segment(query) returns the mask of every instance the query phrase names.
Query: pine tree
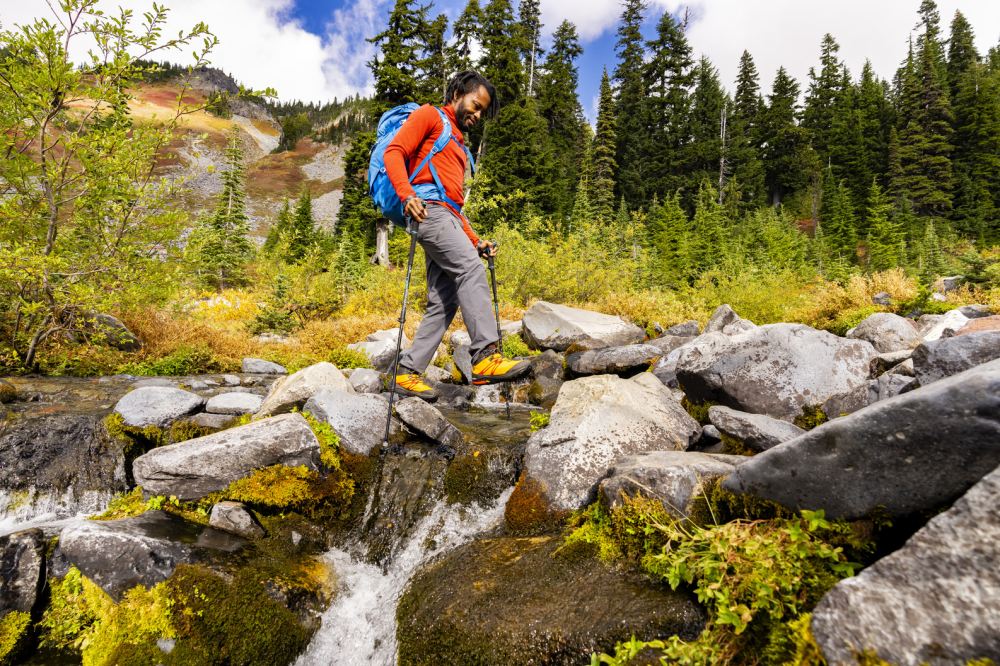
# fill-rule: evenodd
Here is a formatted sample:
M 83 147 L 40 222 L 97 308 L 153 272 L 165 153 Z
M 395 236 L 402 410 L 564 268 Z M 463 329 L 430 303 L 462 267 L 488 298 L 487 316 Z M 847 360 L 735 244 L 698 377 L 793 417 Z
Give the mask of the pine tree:
M 797 124 L 797 101 L 800 87 L 781 66 L 777 72 L 769 99 L 769 104 L 763 114 L 762 127 L 762 141 L 764 148 L 765 181 L 772 203 L 778 204 L 788 195 L 804 187 L 816 171 L 817 159 L 809 145 L 807 132 Z
M 617 30 L 616 54 L 618 59 L 613 78 L 617 83 L 617 93 L 613 115 L 615 119 L 615 151 L 614 156 L 617 169 L 615 176 L 615 191 L 634 207 L 642 206 L 646 189 L 644 179 L 643 167 L 650 145 L 645 116 L 646 100 L 646 89 L 644 81 L 644 44 L 641 29 L 644 11 L 646 7 L 644 0 L 624 0 L 620 24 Z M 613 199 L 598 204 L 603 212 L 605 202 L 609 213 L 613 205 Z M 600 157 L 595 150 L 595 159 Z
M 865 178 L 866 183 L 877 177 L 883 185 L 887 183 L 889 137 L 895 121 L 894 112 L 888 94 L 888 84 L 876 78 L 870 61 L 866 61 L 854 95 L 857 112 L 857 120 L 858 130 L 863 138 L 862 144 L 859 150 L 861 154 L 860 168 L 856 177 L 858 181 L 852 185 L 852 189 L 857 189 L 861 183 L 860 178 Z
M 723 207 L 718 202 L 718 193 L 710 181 L 704 181 L 699 189 L 695 204 L 695 210 L 692 221 L 692 231 L 690 253 L 691 266 L 695 273 L 701 273 L 721 263 L 728 254 L 728 246 L 726 230 L 727 224 Z
M 865 215 L 870 226 L 867 242 L 868 267 L 870 271 L 884 271 L 902 264 L 905 260 L 905 254 L 901 254 L 901 250 L 905 250 L 904 234 L 899 224 L 891 214 L 892 206 L 884 194 L 877 181 L 873 179 L 868 196 Z
M 483 75 L 493 83 L 501 106 L 513 103 L 522 97 L 526 80 L 520 58 L 520 48 L 519 31 L 515 23 L 510 0 L 490 0 L 483 12 L 482 38 L 484 51 L 479 67 Z
M 961 11 L 956 11 L 950 27 L 950 36 L 948 42 L 947 72 L 948 76 L 949 91 L 952 99 L 957 98 L 964 78 L 970 69 L 980 61 L 980 56 L 975 46 L 974 35 L 971 25 Z
M 824 175 L 822 196 L 819 217 L 826 245 L 833 257 L 838 256 L 848 262 L 854 262 L 856 255 L 858 237 L 856 229 L 857 224 L 853 202 L 850 192 L 842 180 L 838 180 L 834 175 L 832 169 L 827 168 Z
M 189 250 L 198 273 L 204 281 L 220 290 L 243 283 L 245 279 L 245 265 L 254 255 L 254 247 L 249 238 L 249 219 L 246 213 L 245 174 L 244 155 L 238 131 L 234 129 L 231 133 L 225 153 L 225 170 L 221 172 L 222 187 L 214 214 L 210 217 L 202 220 L 189 239 Z
M 368 249 L 374 249 L 374 237 L 376 221 L 381 218 L 380 212 L 376 210 L 368 193 L 367 178 L 367 170 L 371 148 L 375 141 L 375 132 L 361 132 L 356 134 L 344 158 L 345 169 L 343 195 L 334 230 L 335 235 L 339 238 L 346 235 L 360 242 L 362 247 Z
M 821 67 L 818 75 L 812 67 L 809 71 L 810 83 L 802 119 L 802 126 L 809 130 L 812 144 L 822 163 L 826 164 L 830 154 L 831 142 L 831 132 L 834 126 L 834 119 L 841 96 L 844 92 L 843 86 L 842 65 L 837 55 L 840 48 L 835 39 L 828 33 L 823 36 L 821 44 Z
M 615 155 L 616 137 L 616 129 L 615 106 L 608 75 L 605 68 L 602 76 L 595 136 L 593 143 L 593 180 L 591 184 L 592 201 L 595 217 L 603 222 L 611 219 L 617 170 Z
M 520 49 L 524 70 L 527 74 L 525 94 L 529 96 L 535 96 L 539 64 L 544 53 L 540 45 L 540 38 L 542 25 L 540 19 L 540 0 L 521 0 L 518 9 L 518 25 L 520 36 Z
M 447 15 L 439 14 L 434 21 L 424 23 L 422 36 L 423 44 L 419 66 L 418 99 L 431 103 L 439 103 L 444 99 L 449 76 L 448 65 L 448 57 L 445 36 L 447 28 Z
M 287 244 L 285 259 L 290 263 L 298 263 L 304 258 L 316 239 L 315 223 L 313 219 L 311 195 L 307 187 L 303 187 L 298 198 L 287 235 Z
M 923 238 L 920 245 L 919 266 L 921 276 L 925 283 L 931 283 L 941 272 L 943 268 L 940 243 L 935 227 L 933 217 L 927 217 L 925 222 Z
M 690 112 L 688 120 L 689 143 L 684 148 L 686 181 L 684 191 L 693 193 L 701 182 L 706 180 L 714 182 L 718 179 L 720 157 L 722 152 L 721 119 L 724 107 L 727 101 L 716 71 L 707 57 L 701 57 L 695 71 L 696 86 L 691 97 Z
M 729 117 L 729 147 L 727 161 L 730 167 L 733 181 L 740 190 L 742 200 L 747 208 L 758 206 L 764 203 L 765 192 L 764 177 L 764 167 L 761 157 L 761 117 L 763 104 L 760 95 L 758 73 L 752 57 L 747 50 L 741 56 L 732 111 Z
M 449 74 L 473 69 L 474 65 L 472 53 L 481 46 L 481 26 L 483 19 L 482 10 L 478 0 L 468 0 L 465 8 L 453 25 L 453 31 L 452 38 L 447 50 Z
M 652 272 L 656 286 L 680 287 L 692 276 L 691 255 L 692 237 L 688 219 L 680 204 L 679 194 L 675 193 L 661 204 L 655 199 L 648 213 L 647 230 L 647 241 L 652 257 Z
M 275 251 L 277 247 L 281 244 L 286 236 L 291 225 L 291 220 L 292 216 L 289 202 L 286 198 L 281 209 L 278 214 L 275 221 L 271 226 L 262 249 L 265 254 L 269 254 Z
M 425 77 L 421 69 L 427 34 L 427 14 L 429 6 L 418 7 L 413 0 L 397 0 L 389 16 L 386 29 L 366 41 L 375 45 L 378 54 L 368 63 L 374 78 L 375 115 L 405 102 L 425 102 L 426 86 L 421 85 Z

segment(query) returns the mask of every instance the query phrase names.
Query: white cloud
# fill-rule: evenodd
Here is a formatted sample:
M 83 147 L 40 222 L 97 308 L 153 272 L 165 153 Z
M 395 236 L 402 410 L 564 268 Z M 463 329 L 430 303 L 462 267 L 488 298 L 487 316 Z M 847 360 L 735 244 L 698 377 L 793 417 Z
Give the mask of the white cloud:
M 383 19 L 387 0 L 354 0 L 346 7 L 333 12 L 325 35 L 321 36 L 309 32 L 292 17 L 293 0 L 245 0 L 233 1 L 209 0 L 168 0 L 169 20 L 164 33 L 170 35 L 204 21 L 221 42 L 211 56 L 212 64 L 232 75 L 243 84 L 254 88 L 275 87 L 281 99 L 326 100 L 368 90 L 370 75 L 366 64 L 374 50 L 363 39 L 377 32 Z M 5 28 L 29 21 L 37 15 L 51 19 L 52 15 L 44 0 L 21 2 L 14 0 L 0 0 L 0 20 Z M 107 0 L 100 5 L 108 11 L 120 6 L 133 9 L 138 18 L 151 7 L 151 0 Z M 185 65 L 187 51 L 170 56 Z
M 541 0 L 540 7 L 543 30 L 550 35 L 563 20 L 570 20 L 576 27 L 582 43 L 589 41 L 599 36 L 606 30 L 614 28 L 623 9 L 617 0 Z

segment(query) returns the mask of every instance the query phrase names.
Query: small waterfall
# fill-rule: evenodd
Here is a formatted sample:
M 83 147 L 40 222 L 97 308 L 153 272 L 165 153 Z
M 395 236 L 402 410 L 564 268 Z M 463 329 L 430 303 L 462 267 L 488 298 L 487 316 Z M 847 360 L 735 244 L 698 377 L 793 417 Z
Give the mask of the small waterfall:
M 0 490 L 0 536 L 31 528 L 35 526 L 89 515 L 103 511 L 113 496 L 114 492 L 91 490 L 77 492 L 70 488 L 60 492 L 44 491 L 31 488 L 17 491 Z
M 475 536 L 497 525 L 502 520 L 504 507 L 512 491 L 508 489 L 500 497 L 495 505 L 487 509 L 477 506 L 449 505 L 442 499 L 418 524 L 384 572 L 379 566 L 366 563 L 345 550 L 333 549 L 324 556 L 338 576 L 340 590 L 332 605 L 323 615 L 321 627 L 307 650 L 296 662 L 296 666 L 324 666 L 335 663 L 363 664 L 371 666 L 393 666 L 396 662 L 395 610 L 399 599 L 408 581 L 420 566 L 434 557 L 469 541 Z

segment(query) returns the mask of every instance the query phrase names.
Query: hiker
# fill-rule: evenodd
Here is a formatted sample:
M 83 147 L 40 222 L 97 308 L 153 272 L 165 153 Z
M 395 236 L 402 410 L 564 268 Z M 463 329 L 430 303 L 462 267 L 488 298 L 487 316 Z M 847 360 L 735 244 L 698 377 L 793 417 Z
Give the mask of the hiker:
M 427 307 L 412 344 L 400 357 L 396 377 L 396 387 L 400 394 L 432 400 L 437 397 L 434 390 L 421 377 L 460 306 L 471 339 L 472 383 L 483 384 L 510 381 L 526 374 L 530 368 L 530 362 L 505 359 L 500 352 L 497 329 L 491 308 L 490 291 L 481 257 L 495 256 L 496 249 L 492 242 L 478 238 L 461 211 L 464 200 L 464 180 L 468 155 L 463 134 L 486 116 L 493 116 L 498 108 L 494 86 L 478 72 L 466 71 L 453 76 L 447 87 L 444 106 L 439 108 L 451 124 L 451 139 L 410 182 L 411 170 L 420 165 L 443 130 L 441 113 L 433 105 L 424 105 L 411 113 L 384 152 L 385 171 L 403 206 L 404 213 L 417 225 L 416 236 L 426 256 Z M 436 183 L 445 190 L 440 198 L 418 197 L 413 186 L 422 183 Z

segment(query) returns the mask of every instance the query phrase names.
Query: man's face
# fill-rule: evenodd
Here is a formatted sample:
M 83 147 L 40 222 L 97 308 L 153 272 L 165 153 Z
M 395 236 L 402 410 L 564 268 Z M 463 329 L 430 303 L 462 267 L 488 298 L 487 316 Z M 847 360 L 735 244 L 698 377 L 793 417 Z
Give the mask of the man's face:
M 455 102 L 456 106 L 455 111 L 456 119 L 459 126 L 462 130 L 468 130 L 481 120 L 482 115 L 489 106 L 491 102 L 491 98 L 485 87 L 480 86 L 473 92 L 469 93 L 457 98 Z

